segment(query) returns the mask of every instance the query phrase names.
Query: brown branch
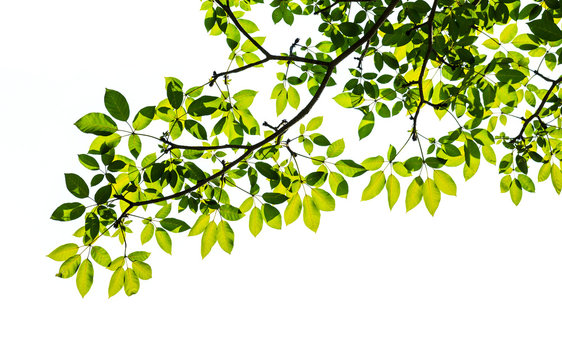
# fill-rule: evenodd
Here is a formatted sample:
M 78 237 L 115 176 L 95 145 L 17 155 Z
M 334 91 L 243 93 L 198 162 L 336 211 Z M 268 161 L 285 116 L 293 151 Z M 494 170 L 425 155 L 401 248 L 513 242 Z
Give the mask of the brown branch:
M 417 141 L 417 121 L 422 105 L 426 102 L 423 90 L 423 80 L 425 72 L 433 47 L 433 21 L 437 8 L 438 0 L 434 0 L 432 8 L 426 23 L 429 27 L 428 32 L 428 38 L 427 51 L 423 61 L 420 73 L 417 82 L 420 95 L 420 101 L 413 119 L 412 136 L 412 140 Z
M 314 13 L 316 15 L 322 12 L 324 12 L 331 9 L 332 8 L 336 5 L 340 3 L 342 3 L 349 2 L 347 3 L 356 2 L 362 2 L 373 1 L 371 0 L 336 0 L 335 2 L 328 6 L 328 7 L 316 10 Z
M 521 129 L 519 133 L 513 140 L 522 139 L 523 135 L 526 127 L 532 120 L 536 118 L 540 120 L 540 116 L 539 115 L 542 110 L 544 107 L 550 95 L 554 90 L 557 86 L 558 84 L 562 83 L 562 76 L 559 78 L 551 84 L 551 86 L 543 98 L 536 111 L 530 116 L 526 119 L 525 119 Z
M 162 142 L 170 146 L 170 150 L 174 149 L 195 150 L 199 150 L 204 151 L 208 150 L 231 149 L 247 149 L 251 147 L 251 145 L 236 145 L 230 144 L 211 146 L 196 146 L 182 145 L 171 142 L 163 139 Z
M 124 198 L 122 195 L 115 195 L 116 198 L 126 202 L 128 206 L 114 224 L 119 224 L 133 207 L 147 205 L 178 198 L 196 190 L 202 186 L 217 178 L 224 176 L 226 172 L 250 156 L 255 151 L 266 144 L 273 141 L 283 135 L 286 131 L 305 117 L 314 106 L 327 86 L 329 80 L 337 65 L 371 38 L 390 15 L 401 0 L 392 0 L 391 2 L 372 28 L 364 36 L 336 58 L 330 62 L 327 68 L 323 79 L 316 92 L 308 103 L 298 114 L 272 134 L 259 142 L 248 147 L 245 152 L 230 163 L 225 163 L 221 170 L 198 182 L 194 185 L 177 193 L 149 200 L 135 202 Z

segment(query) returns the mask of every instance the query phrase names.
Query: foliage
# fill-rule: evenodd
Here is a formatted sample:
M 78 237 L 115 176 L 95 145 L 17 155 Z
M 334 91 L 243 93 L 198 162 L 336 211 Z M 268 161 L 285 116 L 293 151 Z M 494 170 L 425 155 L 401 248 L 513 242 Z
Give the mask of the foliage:
M 207 83 L 187 88 L 178 78 L 165 78 L 166 98 L 131 115 L 127 99 L 116 90 L 106 90 L 104 101 L 108 114 L 89 113 L 74 123 L 80 131 L 95 136 L 86 154 L 77 155 L 80 163 L 94 174 L 88 182 L 75 173 L 65 174 L 67 190 L 80 200 L 59 205 L 51 219 L 62 221 L 84 219 L 75 234 L 82 242 L 63 244 L 47 256 L 62 263 L 57 276 L 64 278 L 76 277 L 77 288 L 83 297 L 93 284 L 94 268 L 90 259 L 113 272 L 108 291 L 110 298 L 123 288 L 127 295 L 138 293 L 140 281 L 152 278 L 148 251 L 127 252 L 132 224 L 142 222 L 141 245 L 155 239 L 162 251 L 172 254 L 174 233 L 201 237 L 201 254 L 204 259 L 216 245 L 229 254 L 233 250 L 235 222 L 248 221 L 250 233 L 256 237 L 266 225 L 277 230 L 300 219 L 314 232 L 318 231 L 322 212 L 335 210 L 335 197 L 347 198 L 352 177 L 369 178 L 361 198 L 368 201 L 386 191 L 390 209 L 400 200 L 402 186 L 406 186 L 404 201 L 408 212 L 423 202 L 432 216 L 437 210 L 443 195 L 456 196 L 457 187 L 448 169 L 460 166 L 466 181 L 478 171 L 482 158 L 499 168 L 501 192 L 506 192 L 517 206 L 524 192 L 535 192 L 535 183 L 529 168 L 538 168 L 538 183 L 550 179 L 557 194 L 562 190 L 562 128 L 561 124 L 562 0 L 528 2 L 509 0 L 490 1 L 436 0 L 432 2 L 387 0 L 356 1 L 301 0 L 269 2 L 273 23 L 320 22 L 314 37 L 287 43 L 290 52 L 277 55 L 267 51 L 266 40 L 248 14 L 263 1 L 259 0 L 203 0 L 204 24 L 210 35 L 224 37 L 231 52 L 229 69 L 213 75 Z M 353 160 L 343 156 L 347 139 L 330 139 L 320 132 L 323 116 L 310 114 L 327 87 L 336 86 L 335 73 L 342 70 L 344 59 L 350 73 L 335 101 L 344 108 L 357 110 L 361 117 L 357 131 L 359 139 L 370 137 L 377 119 L 392 117 L 409 125 L 402 144 L 389 144 L 387 152 Z M 271 94 L 277 118 L 291 107 L 297 111 L 290 120 L 260 122 L 251 114 L 256 89 L 232 90 L 231 76 L 274 61 L 282 68 Z M 106 237 L 117 237 L 124 249 L 124 255 L 114 258 L 100 245 Z M 431 112 L 448 129 L 440 133 L 423 125 Z M 163 123 L 167 130 L 160 136 L 143 131 Z M 406 155 L 405 149 L 415 149 L 415 156 Z M 243 193 L 245 201 L 233 201 Z M 124 145 L 130 154 L 120 153 Z

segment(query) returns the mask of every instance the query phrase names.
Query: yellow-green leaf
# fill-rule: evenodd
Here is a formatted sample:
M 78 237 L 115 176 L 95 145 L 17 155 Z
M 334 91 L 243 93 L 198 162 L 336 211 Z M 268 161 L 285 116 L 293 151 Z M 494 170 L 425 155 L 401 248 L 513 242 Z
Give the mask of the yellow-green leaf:
M 386 183 L 386 179 L 383 171 L 378 171 L 371 176 L 370 181 L 366 188 L 363 191 L 361 200 L 364 201 L 369 200 L 373 198 L 379 194 L 383 189 Z
M 77 253 L 79 249 L 79 245 L 72 243 L 68 243 L 70 244 L 65 244 L 58 247 L 49 254 L 47 256 L 52 259 L 56 261 L 64 261 L 66 260 Z
M 311 192 L 312 198 L 317 208 L 322 211 L 333 211 L 335 208 L 335 200 L 329 193 L 324 190 L 317 188 L 312 188 Z
M 439 190 L 432 179 L 428 177 L 423 185 L 423 197 L 426 207 L 432 216 L 434 215 L 436 210 L 439 206 L 441 195 Z
M 557 193 L 560 194 L 560 193 L 562 189 L 562 174 L 559 167 L 555 164 L 552 164 L 551 169 L 551 177 L 552 183 Z
M 209 222 L 210 216 L 208 215 L 201 215 L 197 220 L 191 229 L 188 235 L 189 236 L 194 236 L 203 233 Z
M 91 262 L 89 259 L 85 259 L 80 266 L 76 278 L 76 285 L 80 294 L 83 298 L 87 294 L 91 287 L 93 282 L 94 270 Z
M 123 268 L 119 266 L 114 272 L 110 280 L 109 286 L 108 289 L 108 297 L 110 298 L 116 294 L 123 288 L 125 277 L 125 272 Z
M 442 171 L 438 170 L 434 170 L 434 180 L 435 184 L 440 191 L 448 195 L 456 196 L 457 187 L 453 179 L 446 173 Z
M 140 279 L 145 280 L 152 278 L 152 270 L 150 265 L 141 261 L 136 261 L 132 262 L 132 268 L 135 273 Z
M 505 44 L 510 42 L 515 38 L 517 34 L 518 28 L 516 23 L 514 23 L 506 26 L 500 35 L 500 41 Z
M 216 233 L 217 227 L 215 222 L 210 222 L 207 226 L 203 233 L 201 241 L 201 255 L 203 259 L 209 254 L 212 248 L 215 244 L 217 242 L 217 238 Z
M 320 212 L 314 203 L 313 199 L 309 195 L 305 195 L 303 206 L 303 219 L 306 226 L 314 232 L 316 232 L 319 226 L 320 220 Z
M 407 190 L 406 197 L 405 202 L 406 200 L 406 211 L 409 211 L 417 206 L 421 201 L 423 196 L 423 192 L 422 188 L 423 186 L 423 182 L 422 178 L 418 176 L 418 177 L 414 178 Z
M 230 254 L 233 248 L 234 240 L 234 233 L 227 221 L 221 221 L 218 225 L 217 229 L 216 234 L 217 239 L 220 246 L 224 251 Z
M 124 287 L 126 295 L 129 296 L 133 295 L 137 293 L 140 287 L 140 283 L 139 279 L 137 275 L 133 270 L 134 269 L 130 268 L 125 271 L 124 282 Z
M 389 208 L 392 210 L 393 207 L 397 201 L 399 197 L 400 193 L 400 184 L 396 177 L 392 174 L 390 174 L 386 183 L 386 187 L 388 196 L 388 200 Z
M 157 242 L 161 249 L 165 251 L 166 253 L 171 254 L 172 252 L 172 241 L 167 231 L 162 228 L 157 228 L 156 231 L 156 236 Z
M 302 207 L 302 202 L 299 194 L 297 192 L 289 201 L 287 206 L 284 212 L 285 221 L 286 225 L 288 225 L 297 220 L 301 213 Z
M 261 231 L 263 227 L 263 219 L 261 211 L 258 208 L 254 207 L 251 212 L 250 214 L 249 223 L 249 227 L 250 231 L 255 238 Z
M 513 203 L 517 206 L 520 202 L 522 198 L 522 190 L 521 185 L 517 179 L 514 179 L 511 184 L 510 189 L 510 196 Z

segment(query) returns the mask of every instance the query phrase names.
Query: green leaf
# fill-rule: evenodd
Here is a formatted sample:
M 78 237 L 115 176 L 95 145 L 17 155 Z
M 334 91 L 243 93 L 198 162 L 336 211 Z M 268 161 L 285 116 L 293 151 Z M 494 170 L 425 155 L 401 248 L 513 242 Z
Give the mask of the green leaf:
M 174 233 L 178 233 L 186 231 L 190 229 L 190 227 L 188 224 L 181 220 L 173 218 L 166 218 L 160 221 L 160 225 L 165 229 L 169 231 Z
M 81 131 L 85 133 L 93 134 L 103 136 L 107 136 L 112 134 L 117 131 L 117 126 L 115 122 L 108 116 L 104 114 L 100 113 L 91 113 L 84 116 L 77 121 L 74 125 Z
M 82 216 L 85 211 L 85 207 L 82 204 L 75 202 L 71 203 L 66 203 L 61 205 L 55 210 L 51 216 L 51 220 L 65 221 L 69 221 L 74 220 Z
M 97 170 L 99 169 L 99 165 L 95 158 L 89 155 L 85 154 L 80 154 L 79 156 L 78 154 L 79 161 L 83 166 L 90 170 Z
M 493 39 L 487 39 L 481 44 L 484 46 L 488 48 L 488 49 L 497 50 L 500 46 L 499 42 L 497 40 Z
M 345 92 L 347 93 L 343 93 L 339 94 L 333 98 L 339 105 L 345 108 L 353 108 L 358 106 L 362 104 L 364 100 L 363 96 L 352 94 L 354 93 Z
M 442 171 L 438 170 L 434 170 L 434 180 L 435 184 L 440 191 L 448 195 L 456 196 L 457 187 L 453 179 L 446 173 Z
M 133 261 L 132 264 L 132 268 L 135 273 L 138 277 L 139 278 L 143 280 L 148 280 L 152 278 L 152 270 L 150 265 L 141 261 Z
M 427 178 L 423 185 L 423 197 L 426 207 L 432 216 L 434 215 L 439 205 L 441 197 L 440 191 L 437 187 L 434 182 L 431 178 Z
M 201 234 L 205 229 L 209 223 L 210 217 L 209 215 L 201 215 L 197 220 L 191 229 L 188 235 L 189 236 L 195 236 Z
M 249 108 L 258 92 L 253 90 L 243 90 L 233 95 L 233 97 L 236 101 L 235 105 L 237 109 L 245 109 Z
M 133 295 L 137 293 L 140 287 L 140 283 L 139 279 L 137 275 L 133 270 L 132 268 L 128 268 L 125 272 L 124 279 L 124 287 L 126 295 L 129 296 Z
M 122 256 L 118 256 L 120 257 L 115 258 L 108 267 L 109 270 L 114 271 L 123 266 L 124 264 L 125 266 L 125 258 Z
M 383 164 L 385 159 L 381 156 L 377 156 L 375 157 L 371 157 L 364 160 L 361 164 L 364 168 L 370 171 L 374 171 L 379 169 Z
M 81 256 L 79 255 L 75 255 L 70 257 L 61 264 L 59 271 L 60 272 L 55 275 L 58 277 L 65 278 L 69 278 L 73 276 L 75 274 L 79 267 L 81 263 Z
M 162 250 L 171 255 L 172 251 L 172 241 L 167 231 L 162 228 L 157 228 L 155 233 L 158 244 Z
M 272 166 L 264 162 L 258 162 L 255 164 L 256 170 L 261 173 L 260 174 L 269 179 L 274 180 L 278 180 L 279 176 L 277 172 L 272 167 Z
M 64 261 L 68 259 L 77 253 L 79 249 L 79 245 L 72 243 L 67 243 L 69 244 L 65 244 L 58 247 L 49 254 L 47 256 L 53 260 L 58 261 Z
M 319 226 L 320 220 L 320 212 L 316 206 L 313 200 L 309 195 L 305 195 L 303 205 L 303 219 L 305 224 L 308 228 L 314 232 L 316 232 Z
M 216 234 L 217 240 L 221 248 L 226 252 L 230 254 L 233 248 L 234 240 L 234 233 L 228 222 L 222 221 L 218 224 Z
M 261 211 L 257 208 L 254 207 L 251 212 L 250 214 L 249 221 L 249 227 L 250 231 L 255 238 L 261 231 L 263 226 L 263 219 Z
M 144 244 L 152 239 L 153 235 L 154 235 L 155 227 L 150 221 L 149 223 L 147 223 L 141 233 L 141 244 Z
M 361 175 L 367 171 L 363 166 L 356 163 L 352 160 L 339 160 L 335 165 L 340 172 L 349 177 L 356 177 Z
M 361 201 L 369 200 L 377 196 L 384 188 L 386 183 L 386 179 L 383 171 L 378 171 L 372 175 L 369 183 L 362 193 Z
M 108 289 L 108 298 L 110 298 L 119 292 L 123 287 L 125 279 L 125 272 L 123 268 L 119 266 L 114 272 L 110 280 L 109 286 Z
M 99 188 L 96 192 L 94 196 L 94 200 L 95 200 L 97 204 L 103 204 L 107 202 L 110 198 L 112 193 L 113 188 L 111 184 L 109 184 Z
M 318 210 L 323 211 L 331 211 L 335 210 L 335 200 L 329 193 L 324 190 L 317 188 L 312 188 L 311 192 L 312 198 Z M 300 197 L 299 200 L 300 203 Z
M 125 121 L 129 118 L 130 113 L 129 106 L 126 99 L 122 94 L 117 91 L 109 89 L 106 90 L 104 97 L 104 103 L 106 108 L 110 114 L 112 116 L 118 120 Z
M 492 147 L 490 146 L 483 146 L 482 149 L 482 153 L 486 161 L 493 165 L 497 164 L 496 163 L 496 156 L 494 151 Z
M 210 115 L 214 113 L 217 109 L 217 101 L 221 101 L 218 97 L 210 96 L 205 95 L 193 101 L 188 107 L 187 112 L 194 116 L 200 117 Z
M 545 181 L 550 177 L 551 171 L 551 167 L 550 163 L 544 163 L 541 167 L 538 174 L 538 181 L 541 182 Z
M 363 28 L 359 25 L 355 23 L 351 22 L 342 22 L 339 26 L 340 31 L 345 35 L 349 37 L 352 37 L 360 35 L 363 31 Z
M 183 83 L 179 80 L 173 77 L 165 77 L 166 85 L 167 98 L 171 106 L 175 109 L 180 108 L 183 102 Z
M 510 189 L 510 196 L 513 203 L 517 206 L 520 202 L 522 198 L 522 190 L 521 185 L 517 179 L 514 179 L 511 184 Z
M 210 252 L 217 241 L 217 226 L 215 222 L 210 222 L 205 229 L 202 236 L 201 245 L 201 254 L 203 260 Z
M 156 110 L 155 106 L 147 106 L 140 110 L 135 117 L 133 121 L 133 128 L 136 130 L 141 130 L 147 127 L 151 122 L 153 120 L 156 118 Z
M 100 265 L 104 267 L 108 267 L 111 263 L 111 258 L 108 252 L 103 248 L 99 246 L 93 246 L 91 249 L 91 254 L 93 259 Z
M 89 259 L 85 259 L 80 266 L 77 274 L 76 281 L 76 285 L 81 296 L 84 297 L 89 291 L 93 283 L 94 270 L 92 264 Z
M 75 196 L 79 198 L 87 198 L 89 195 L 89 188 L 85 181 L 78 175 L 71 173 L 65 173 L 65 180 L 67 189 Z
M 348 190 L 348 184 L 344 177 L 340 174 L 336 172 L 330 172 L 329 179 L 328 177 L 330 188 L 335 195 L 343 198 L 347 198 Z
M 298 107 L 300 103 L 300 97 L 298 92 L 293 86 L 289 86 L 288 93 L 288 101 L 289 105 L 295 109 L 298 109 Z
M 388 199 L 389 207 L 392 210 L 393 207 L 397 201 L 399 197 L 400 191 L 400 184 L 396 177 L 392 174 L 390 174 L 386 183 L 386 187 L 388 195 Z
M 306 131 L 313 131 L 319 128 L 321 125 L 323 121 L 323 117 L 321 116 L 313 118 L 308 122 L 308 123 L 306 127 Z
M 406 197 L 405 202 L 406 200 L 406 210 L 407 212 L 414 208 L 421 202 L 423 195 L 423 182 L 422 178 L 418 176 L 418 177 L 414 178 L 407 190 Z
M 128 144 L 129 150 L 131 154 L 135 157 L 135 160 L 139 156 L 142 150 L 142 144 L 139 136 L 135 134 L 133 134 L 129 137 Z
M 282 220 L 281 215 L 278 209 L 271 205 L 266 203 L 262 205 L 262 213 L 266 224 L 272 228 L 277 229 L 281 229 L 282 225 Z
M 327 157 L 332 158 L 336 157 L 342 154 L 345 148 L 345 143 L 343 139 L 340 139 L 330 144 L 327 150 Z
M 148 259 L 151 253 L 143 251 L 136 251 L 127 255 L 127 258 L 132 261 L 144 261 Z
M 220 206 L 220 213 L 223 218 L 230 221 L 235 221 L 239 220 L 244 217 L 244 213 L 238 208 L 228 204 Z
M 288 95 L 287 90 L 283 87 L 282 87 L 279 92 L 276 98 L 276 113 L 278 117 L 285 110 L 288 100 Z
M 163 219 L 167 217 L 170 214 L 171 210 L 171 204 L 165 204 L 155 215 L 156 218 Z
M 264 193 L 262 196 L 264 201 L 265 201 L 271 204 L 280 204 L 286 201 L 287 201 L 288 197 L 284 195 L 279 193 L 270 192 L 268 193 Z
M 284 212 L 285 222 L 287 226 L 297 220 L 301 213 L 302 209 L 302 204 L 301 199 L 298 193 L 297 193 L 290 199 L 286 208 Z
M 555 190 L 558 194 L 560 194 L 562 189 L 562 174 L 559 167 L 555 164 L 551 164 L 551 180 Z
M 516 23 L 514 23 L 506 26 L 500 35 L 500 41 L 505 44 L 510 42 L 515 38 L 517 34 L 518 28 Z
M 535 191 L 535 186 L 531 178 L 528 176 L 524 174 L 519 174 L 518 176 L 519 184 L 520 182 L 522 188 L 528 192 L 534 193 Z
M 557 41 L 562 39 L 562 31 L 559 27 L 559 25 L 555 24 L 552 17 L 548 11 L 544 11 L 542 14 L 542 19 L 533 21 L 528 23 L 527 24 L 533 33 L 534 34 L 541 39 L 549 41 Z
M 511 69 L 505 69 L 501 70 L 496 73 L 496 77 L 501 81 L 507 83 L 518 83 L 525 79 L 527 77 L 523 73 L 517 70 Z

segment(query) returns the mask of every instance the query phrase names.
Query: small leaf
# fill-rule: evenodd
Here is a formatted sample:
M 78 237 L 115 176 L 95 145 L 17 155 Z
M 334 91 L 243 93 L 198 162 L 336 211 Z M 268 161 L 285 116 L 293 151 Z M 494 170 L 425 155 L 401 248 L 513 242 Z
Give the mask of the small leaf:
M 439 190 L 432 179 L 427 178 L 423 185 L 423 197 L 426 207 L 432 216 L 434 215 L 436 210 L 439 206 L 441 195 Z
M 234 233 L 227 221 L 221 221 L 218 225 L 216 234 L 217 240 L 221 248 L 226 252 L 230 254 L 233 248 L 234 240 Z
M 75 202 L 71 203 L 66 203 L 61 205 L 55 210 L 51 216 L 51 220 L 65 221 L 69 221 L 74 220 L 82 216 L 85 211 L 85 207 L 82 204 Z
M 201 245 L 201 255 L 203 259 L 208 255 L 213 247 L 217 241 L 217 226 L 215 222 L 210 222 L 205 229 L 202 236 Z
M 282 225 L 282 222 L 281 215 L 278 209 L 271 205 L 266 203 L 262 205 L 262 213 L 266 224 L 272 228 L 277 229 L 281 229 Z
M 273 193 L 269 192 L 271 193 L 264 193 L 262 196 L 264 200 L 265 201 L 271 204 L 280 204 L 286 201 L 287 201 L 288 197 L 282 194 L 278 193 Z
M 345 144 L 343 139 L 339 139 L 331 144 L 328 148 L 327 151 L 327 157 L 332 158 L 336 157 L 342 154 L 345 148 Z
M 250 214 L 249 221 L 249 227 L 250 231 L 255 238 L 261 231 L 263 226 L 263 219 L 261 211 L 257 208 L 254 207 L 251 212 Z
M 516 23 L 514 23 L 506 26 L 500 35 L 500 41 L 505 44 L 510 42 L 515 38 L 517 34 L 518 28 Z
M 66 173 L 65 176 L 65 180 L 67 189 L 75 196 L 79 198 L 87 198 L 89 195 L 89 188 L 85 181 L 78 175 L 70 173 Z
M 371 176 L 370 181 L 366 188 L 363 190 L 361 201 L 369 200 L 377 196 L 383 189 L 386 183 L 386 179 L 383 171 L 378 171 Z
M 108 267 L 111 263 L 111 258 L 108 252 L 103 248 L 99 246 L 93 246 L 91 249 L 91 254 L 93 259 L 100 265 L 104 267 Z
M 127 255 L 127 258 L 132 261 L 144 261 L 148 259 L 151 253 L 143 251 L 136 251 Z
M 551 180 L 556 192 L 560 195 L 562 188 L 562 174 L 559 167 L 557 165 L 553 164 L 551 166 Z
M 197 220 L 191 229 L 188 235 L 189 236 L 195 236 L 201 234 L 205 229 L 209 223 L 210 217 L 209 215 L 201 215 Z
M 91 287 L 93 282 L 94 270 L 92 264 L 89 259 L 85 259 L 82 263 L 78 271 L 76 279 L 76 285 L 82 297 L 84 297 L 89 291 Z
M 531 178 L 528 176 L 524 174 L 519 174 L 517 179 L 519 180 L 519 184 L 520 182 L 522 188 L 528 192 L 534 193 L 535 191 L 535 186 Z
M 129 106 L 126 99 L 122 94 L 117 91 L 109 89 L 106 89 L 104 100 L 105 106 L 111 116 L 112 116 L 118 120 L 125 121 L 129 118 L 130 113 Z
M 434 170 L 434 180 L 435 184 L 440 191 L 448 195 L 456 196 L 456 192 L 457 190 L 456 185 L 453 179 L 446 173 L 442 171 L 438 170 Z
M 290 199 L 288 204 L 284 212 L 285 222 L 287 226 L 296 220 L 297 220 L 301 213 L 302 209 L 302 204 L 301 199 L 299 194 L 297 193 Z
M 171 204 L 165 204 L 155 215 L 156 218 L 163 219 L 167 217 L 170 214 L 171 210 Z
M 100 113 L 90 113 L 79 119 L 74 125 L 82 132 L 87 133 L 103 136 L 107 136 L 112 134 L 117 131 L 117 126 L 115 122 L 108 116 L 104 114 Z
M 538 174 L 538 181 L 541 182 L 545 181 L 550 177 L 551 171 L 551 167 L 550 163 L 546 162 L 548 163 L 544 163 L 541 167 Z
M 56 276 L 58 277 L 65 278 L 69 278 L 73 276 L 75 274 L 79 267 L 81 263 L 81 256 L 79 255 L 74 255 L 69 258 L 65 261 L 64 261 L 60 267 L 59 272 Z
M 512 200 L 513 203 L 517 206 L 520 202 L 522 198 L 522 190 L 521 185 L 517 179 L 514 179 L 511 184 L 510 189 L 510 196 Z
M 311 193 L 314 203 L 319 210 L 324 211 L 333 211 L 335 208 L 335 200 L 329 193 L 324 190 L 317 188 L 312 188 Z
M 306 131 L 312 131 L 318 129 L 321 125 L 323 121 L 323 117 L 321 116 L 313 118 L 309 121 L 306 127 Z
M 79 156 L 78 154 L 79 161 L 83 166 L 90 170 L 97 170 L 99 169 L 99 165 L 95 158 L 89 155 L 85 154 L 80 154 Z
M 172 251 L 172 241 L 167 231 L 162 228 L 157 228 L 155 233 L 158 244 L 162 250 L 171 255 Z
M 166 87 L 167 97 L 170 104 L 174 109 L 178 109 L 182 105 L 183 99 L 183 83 L 179 80 L 175 78 L 171 77 L 166 77 L 165 79 L 166 83 Z
M 125 279 L 125 272 L 123 268 L 119 266 L 114 272 L 110 280 L 109 286 L 108 289 L 108 297 L 110 298 L 119 292 L 123 287 Z
M 141 244 L 145 244 L 147 242 L 151 240 L 154 234 L 155 229 L 154 225 L 150 222 L 148 223 L 147 223 L 141 233 Z
M 356 177 L 361 175 L 366 172 L 366 170 L 363 166 L 356 163 L 352 160 L 339 160 L 335 165 L 340 172 L 349 177 Z
M 393 207 L 397 201 L 399 197 L 400 191 L 400 184 L 396 177 L 392 174 L 390 174 L 386 183 L 386 187 L 388 195 L 388 204 L 391 211 Z
M 124 287 L 126 295 L 129 296 L 133 295 L 137 293 L 140 287 L 140 282 L 138 277 L 131 267 L 125 271 L 124 278 Z
M 414 208 L 421 202 L 423 195 L 423 182 L 422 178 L 418 176 L 418 177 L 414 178 L 407 190 L 406 197 L 405 202 L 406 200 L 406 210 L 407 212 Z
M 320 212 L 314 203 L 313 199 L 309 195 L 305 195 L 303 205 L 303 219 L 305 224 L 308 228 L 314 232 L 316 232 L 319 226 L 320 220 Z
M 112 185 L 110 184 L 109 184 L 99 188 L 96 192 L 94 196 L 94 200 L 95 200 L 97 204 L 104 204 L 110 199 L 113 189 Z
M 135 134 L 133 134 L 129 137 L 128 144 L 129 150 L 131 154 L 135 157 L 136 160 L 140 154 L 142 149 L 142 145 L 141 140 L 139 136 Z
M 52 259 L 56 261 L 64 261 L 68 259 L 77 253 L 79 249 L 79 245 L 72 243 L 68 243 L 70 244 L 65 244 L 58 247 L 49 254 L 47 256 Z
M 160 221 L 160 225 L 165 229 L 169 231 L 174 233 L 178 233 L 186 231 L 190 229 L 189 225 L 183 221 L 178 219 L 172 218 L 166 218 Z
M 132 266 L 132 268 L 135 273 L 138 277 L 139 278 L 143 280 L 148 280 L 152 278 L 152 270 L 150 265 L 141 261 L 133 261 Z

